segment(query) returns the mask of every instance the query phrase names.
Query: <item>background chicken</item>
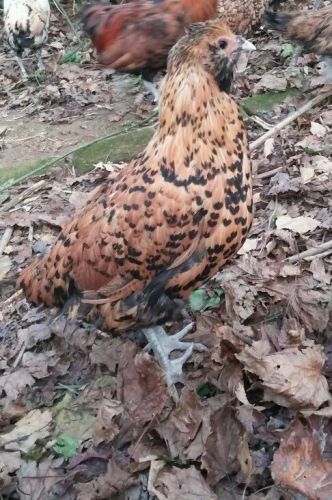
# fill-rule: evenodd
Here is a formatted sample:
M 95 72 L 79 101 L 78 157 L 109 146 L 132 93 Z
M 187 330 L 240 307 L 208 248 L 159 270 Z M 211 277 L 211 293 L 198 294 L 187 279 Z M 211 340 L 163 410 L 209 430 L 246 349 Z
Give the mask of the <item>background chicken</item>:
M 101 318 L 104 328 L 120 332 L 132 328 L 142 328 L 167 374 L 168 384 L 179 379 L 182 364 L 192 352 L 193 346 L 179 341 L 187 330 L 176 336 L 169 338 L 161 327 L 155 326 L 182 317 L 183 302 L 193 290 L 215 274 L 244 243 L 252 220 L 252 196 L 251 171 L 246 132 L 236 104 L 229 96 L 234 65 L 241 50 L 251 50 L 253 45 L 234 34 L 217 20 L 192 25 L 187 35 L 182 38 L 171 51 L 168 64 L 168 71 L 161 97 L 158 129 L 149 144 L 137 159 L 124 168 L 110 184 L 102 186 L 83 211 L 66 226 L 49 254 L 23 271 L 19 281 L 29 299 L 35 304 L 64 305 L 70 296 L 84 297 L 84 302 L 89 304 L 88 319 Z M 180 361 L 170 361 L 167 356 L 172 350 L 185 348 L 186 352 Z
M 47 40 L 50 15 L 50 6 L 48 0 L 4 0 L 4 30 L 10 46 L 13 51 L 21 72 L 23 79 L 27 79 L 27 74 L 22 60 L 22 56 L 25 49 L 30 49 L 37 50 L 38 64 L 38 69 L 43 71 L 44 67 L 41 56 L 41 47 Z
M 327 67 L 327 71 L 326 75 L 329 82 L 332 82 L 332 6 L 327 7 L 319 10 L 314 10 L 299 12 L 280 13 L 270 12 L 267 13 L 267 22 L 271 28 L 283 32 L 288 38 L 301 44 L 306 52 L 313 52 L 320 55 L 326 63 Z
M 91 37 L 92 41 L 98 52 L 100 61 L 104 64 L 114 69 L 129 72 L 141 72 L 146 86 L 157 98 L 157 92 L 153 84 L 153 71 L 164 67 L 169 50 L 184 33 L 186 27 L 195 22 L 204 21 L 215 17 L 218 10 L 222 20 L 235 32 L 243 34 L 249 33 L 253 26 L 259 23 L 265 11 L 266 0 L 161 0 L 134 0 L 130 3 L 116 6 L 101 4 L 92 5 L 85 8 L 82 15 L 85 30 Z

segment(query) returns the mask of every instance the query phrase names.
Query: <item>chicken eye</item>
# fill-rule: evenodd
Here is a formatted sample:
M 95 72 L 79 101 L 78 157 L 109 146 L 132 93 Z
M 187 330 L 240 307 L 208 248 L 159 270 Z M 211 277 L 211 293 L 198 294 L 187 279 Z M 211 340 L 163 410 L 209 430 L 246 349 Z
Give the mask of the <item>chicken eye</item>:
M 224 49 L 226 49 L 228 45 L 228 42 L 226 40 L 222 39 L 221 41 L 220 39 L 218 46 L 219 44 L 219 48 L 223 50 Z

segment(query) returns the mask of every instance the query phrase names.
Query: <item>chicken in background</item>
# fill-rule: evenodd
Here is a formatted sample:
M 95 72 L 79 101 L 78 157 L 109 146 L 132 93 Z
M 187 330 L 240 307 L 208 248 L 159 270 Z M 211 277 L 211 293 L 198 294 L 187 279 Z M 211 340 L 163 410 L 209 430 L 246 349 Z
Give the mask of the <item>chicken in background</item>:
M 191 354 L 195 345 L 180 341 L 191 325 L 178 334 L 168 337 L 161 324 L 183 318 L 184 302 L 192 291 L 217 273 L 245 242 L 253 216 L 251 167 L 246 130 L 237 105 L 229 95 L 235 64 L 241 52 L 254 49 L 253 45 L 240 36 L 236 36 L 219 21 L 215 20 L 191 25 L 186 35 L 174 46 L 169 55 L 166 79 L 162 88 L 159 115 L 159 125 L 154 136 L 139 157 L 121 170 L 111 183 L 103 185 L 83 210 L 62 231 L 48 256 L 38 259 L 22 272 L 18 284 L 32 303 L 50 306 L 64 306 L 71 297 L 82 308 L 88 308 L 84 315 L 90 320 L 101 320 L 101 327 L 118 333 L 134 329 L 142 329 L 166 375 L 167 384 L 171 385 L 181 378 L 182 366 Z M 182 357 L 174 360 L 168 357 L 173 350 L 185 351 Z
M 22 60 L 22 56 L 25 49 L 37 50 L 38 68 L 41 72 L 44 68 L 41 53 L 41 49 L 47 40 L 50 15 L 50 6 L 48 0 L 4 0 L 4 33 L 13 52 L 20 69 L 23 80 L 29 79 Z
M 155 71 L 164 68 L 170 49 L 183 34 L 188 26 L 193 23 L 215 18 L 217 14 L 235 33 L 247 34 L 259 23 L 266 9 L 267 0 L 138 0 L 134 0 L 129 3 L 116 6 L 101 4 L 88 5 L 83 9 L 82 16 L 84 28 L 91 38 L 94 45 L 98 52 L 100 62 L 118 71 L 141 73 L 145 85 L 157 101 L 158 93 L 153 81 Z
M 300 44 L 305 52 L 312 52 L 322 57 L 326 64 L 326 78 L 328 83 L 332 83 L 332 5 L 318 10 L 312 10 L 297 12 L 287 12 L 281 13 L 267 12 L 266 17 L 268 26 L 275 30 L 282 32 L 287 38 Z

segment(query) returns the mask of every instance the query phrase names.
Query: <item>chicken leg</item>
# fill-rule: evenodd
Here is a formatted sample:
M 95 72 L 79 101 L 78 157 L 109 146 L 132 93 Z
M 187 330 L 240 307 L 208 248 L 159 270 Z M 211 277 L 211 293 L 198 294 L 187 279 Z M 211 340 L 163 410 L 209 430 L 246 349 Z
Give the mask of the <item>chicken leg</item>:
M 148 341 L 148 343 L 144 350 L 152 350 L 157 361 L 165 374 L 166 381 L 170 391 L 171 396 L 177 401 L 178 397 L 174 384 L 181 381 L 182 377 L 182 368 L 185 363 L 190 357 L 195 349 L 201 352 L 205 351 L 207 348 L 203 345 L 199 343 L 192 343 L 182 342 L 183 337 L 193 329 L 193 323 L 191 323 L 174 335 L 167 335 L 164 329 L 160 326 L 145 328 L 142 330 Z M 168 356 L 175 350 L 184 351 L 183 355 L 172 359 Z
M 28 79 L 28 77 L 27 72 L 23 63 L 22 57 L 16 53 L 14 53 L 14 57 L 20 69 L 21 75 L 23 81 L 27 81 Z

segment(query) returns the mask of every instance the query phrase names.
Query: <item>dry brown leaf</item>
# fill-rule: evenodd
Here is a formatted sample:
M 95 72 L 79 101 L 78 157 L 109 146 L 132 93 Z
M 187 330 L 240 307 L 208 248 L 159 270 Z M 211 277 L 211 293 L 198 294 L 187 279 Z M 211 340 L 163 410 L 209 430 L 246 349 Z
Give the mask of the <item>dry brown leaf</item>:
M 277 217 L 276 223 L 277 229 L 287 229 L 294 232 L 301 234 L 305 234 L 305 233 L 313 231 L 320 225 L 320 221 L 317 220 L 310 217 L 302 216 L 297 217 L 293 218 L 287 215 Z
M 14 428 L 9 432 L 1 434 L 0 439 L 0 446 L 7 450 L 20 451 L 27 452 L 35 443 L 38 440 L 44 439 L 48 437 L 50 433 L 50 428 L 52 420 L 52 413 L 48 410 L 43 411 L 36 409 L 31 411 L 15 424 Z
M 161 412 L 169 398 L 163 372 L 153 358 L 147 353 L 141 353 L 137 354 L 137 346 L 132 342 L 128 341 L 125 345 L 123 351 L 119 364 L 118 377 L 118 385 L 117 390 L 118 398 L 123 404 L 135 424 L 140 425 L 150 421 Z
M 324 458 L 323 454 L 325 450 L 327 436 L 330 434 L 331 430 L 325 429 L 324 421 L 311 419 L 309 426 L 305 426 L 299 419 L 295 421 L 286 435 L 281 441 L 279 449 L 276 451 L 271 468 L 272 474 L 276 482 L 289 489 L 294 492 L 298 493 L 311 500 L 330 500 L 332 488 L 332 462 Z
M 111 442 L 115 437 L 119 433 L 120 429 L 118 425 L 115 421 L 115 417 L 121 415 L 123 411 L 123 405 L 118 401 L 114 400 L 110 400 L 104 399 L 101 403 L 98 412 L 97 418 L 94 427 L 94 444 L 97 445 L 104 441 Z
M 19 395 L 23 394 L 23 393 L 36 382 L 27 369 L 23 368 L 19 368 L 12 373 L 8 373 L 0 377 L 0 387 L 6 394 L 7 398 L 14 401 L 18 399 Z
M 156 496 L 157 500 L 217 500 L 216 496 L 206 483 L 201 473 L 193 466 L 183 469 L 168 466 L 157 460 L 151 462 L 148 486 L 149 493 Z
M 11 483 L 14 473 L 21 467 L 22 463 L 21 454 L 18 452 L 1 452 L 0 455 L 0 492 L 7 486 Z
M 83 483 L 78 482 L 73 486 L 77 492 L 77 500 L 101 500 L 113 498 L 113 495 L 117 495 L 126 490 L 131 486 L 137 484 L 137 480 L 130 471 L 128 456 L 126 457 L 120 452 L 116 452 L 109 461 L 107 467 L 107 472 L 91 481 Z
M 309 341 L 300 348 L 289 348 L 279 352 L 272 352 L 269 342 L 263 340 L 255 342 L 250 346 L 246 346 L 242 353 L 236 355 L 237 359 L 243 363 L 246 370 L 258 376 L 265 390 L 265 399 L 272 401 L 282 406 L 294 408 L 310 408 L 317 409 L 324 403 L 331 400 L 326 379 L 321 373 L 325 360 L 322 347 Z
M 0 281 L 3 279 L 10 270 L 12 265 L 12 263 L 11 258 L 6 255 L 0 255 Z
M 181 394 L 180 401 L 168 420 L 160 426 L 158 426 L 158 431 L 162 437 L 166 440 L 172 456 L 180 456 L 183 460 L 185 450 L 194 439 L 201 424 L 203 416 L 203 407 L 195 393 L 185 388 L 184 388 Z
M 52 458 L 47 458 L 39 463 L 32 461 L 24 463 L 18 473 L 19 485 L 20 499 L 25 500 L 39 500 L 49 498 L 48 493 L 57 482 L 59 482 L 59 470 L 57 470 L 57 460 L 53 460 Z
M 209 484 L 215 485 L 223 478 L 227 475 L 240 470 L 240 465 L 238 459 L 239 447 L 241 438 L 243 431 L 242 425 L 237 421 L 235 413 L 231 405 L 231 401 L 227 399 L 210 398 L 208 401 L 210 412 L 210 419 L 208 413 L 205 411 L 203 423 L 208 429 L 208 434 L 205 443 L 205 450 L 202 456 L 201 463 L 202 469 L 206 470 Z

